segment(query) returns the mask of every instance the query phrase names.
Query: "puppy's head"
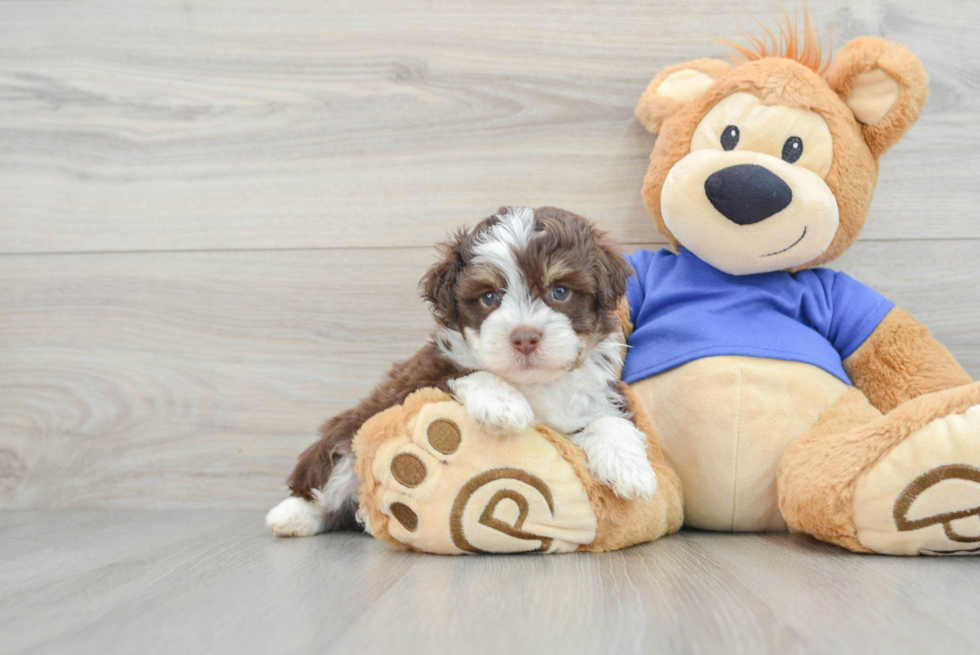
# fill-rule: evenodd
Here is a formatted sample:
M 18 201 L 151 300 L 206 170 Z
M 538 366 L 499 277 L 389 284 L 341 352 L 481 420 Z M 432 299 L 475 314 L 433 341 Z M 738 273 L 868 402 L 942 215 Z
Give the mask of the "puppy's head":
M 633 272 L 611 241 L 586 219 L 558 208 L 502 208 L 498 214 L 479 223 L 473 231 L 462 230 L 439 248 L 444 258 L 429 270 L 420 284 L 423 297 L 430 302 L 441 328 L 436 336 L 442 350 L 464 368 L 490 371 L 514 383 L 523 384 L 547 381 L 581 365 L 595 346 L 621 330 L 613 312 L 625 292 L 626 281 Z

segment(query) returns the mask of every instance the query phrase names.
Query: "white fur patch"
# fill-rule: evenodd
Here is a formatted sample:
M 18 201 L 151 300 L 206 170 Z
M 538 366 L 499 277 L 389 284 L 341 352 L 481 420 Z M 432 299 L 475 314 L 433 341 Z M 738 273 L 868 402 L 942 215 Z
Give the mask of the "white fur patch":
M 552 380 L 540 383 L 514 385 L 528 401 L 540 421 L 565 434 L 578 432 L 600 417 L 630 418 L 618 389 L 622 366 L 623 343 L 621 334 L 617 333 L 609 336 L 593 348 L 583 364 Z
M 359 508 L 356 514 L 356 521 L 366 534 L 374 537 L 374 533 L 371 526 L 369 516 Z
M 480 371 L 486 368 L 483 362 L 479 360 L 461 333 L 458 331 L 447 328 L 441 328 L 434 334 L 434 340 L 439 350 L 441 355 L 454 362 L 460 369 Z
M 353 455 L 346 455 L 340 458 L 332 471 L 328 481 L 321 494 L 317 495 L 318 504 L 327 514 L 333 514 L 341 511 L 345 506 L 350 505 L 356 508 L 358 488 L 360 483 L 355 471 L 355 459 Z
M 596 420 L 580 433 L 572 437 L 573 441 L 585 451 L 588 459 L 588 468 L 596 480 L 610 487 L 620 497 L 630 499 L 653 497 L 658 487 L 658 480 L 646 455 L 646 436 L 625 418 L 605 417 Z
M 355 472 L 355 459 L 352 454 L 341 457 L 332 472 L 329 479 L 323 490 L 312 490 L 315 503 L 299 497 L 288 497 L 266 514 L 266 524 L 278 537 L 300 537 L 309 536 L 336 528 L 345 512 L 357 509 L 359 481 Z
M 326 527 L 326 519 L 321 508 L 315 503 L 299 497 L 290 497 L 285 499 L 266 514 L 266 524 L 277 537 L 301 537 L 310 536 L 323 531 Z
M 479 261 L 487 262 L 497 267 L 507 279 L 508 283 L 517 282 L 523 279 L 513 258 L 513 251 L 525 248 L 534 233 L 535 218 L 533 209 L 526 207 L 510 207 L 505 213 L 495 216 L 500 220 L 477 240 L 474 249 Z
M 479 331 L 468 328 L 464 329 L 464 338 L 476 356 L 486 368 L 497 373 L 514 384 L 541 382 L 560 376 L 577 362 L 583 347 L 582 341 L 575 332 L 567 316 L 550 308 L 542 300 L 508 291 L 504 296 L 500 306 L 483 321 Z M 511 335 L 519 328 L 528 328 L 539 331 L 541 335 L 539 347 L 529 356 L 520 355 L 512 346 Z
M 535 415 L 527 400 L 519 391 L 491 372 L 479 372 L 450 382 L 450 387 L 457 399 L 464 404 L 470 417 L 476 422 L 489 431 L 504 434 L 514 434 L 523 432 L 534 423 Z

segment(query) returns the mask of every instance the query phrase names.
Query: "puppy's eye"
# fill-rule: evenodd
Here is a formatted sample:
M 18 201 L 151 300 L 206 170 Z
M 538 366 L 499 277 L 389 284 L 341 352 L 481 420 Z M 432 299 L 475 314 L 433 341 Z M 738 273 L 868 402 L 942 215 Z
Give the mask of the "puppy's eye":
M 803 153 L 803 141 L 798 137 L 792 136 L 784 143 L 782 151 L 782 159 L 787 162 L 792 164 L 799 160 Z
M 725 151 L 729 151 L 734 149 L 738 143 L 740 136 L 740 132 L 737 126 L 733 125 L 729 125 L 724 130 L 720 139 L 720 143 Z
M 500 297 L 498 293 L 492 291 L 484 294 L 480 297 L 480 301 L 484 306 L 489 307 L 497 307 L 500 303 Z
M 552 289 L 551 296 L 557 301 L 565 301 L 571 296 L 572 292 L 568 289 L 562 286 L 557 286 Z

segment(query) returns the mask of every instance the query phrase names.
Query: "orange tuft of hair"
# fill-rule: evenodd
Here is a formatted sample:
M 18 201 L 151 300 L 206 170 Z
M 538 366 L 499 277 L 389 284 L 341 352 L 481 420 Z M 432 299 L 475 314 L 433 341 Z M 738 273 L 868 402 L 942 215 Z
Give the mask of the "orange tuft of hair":
M 744 46 L 722 39 L 715 39 L 736 50 L 731 57 L 736 64 L 772 57 L 788 58 L 805 66 L 822 76 L 831 64 L 833 49 L 831 40 L 829 53 L 825 60 L 819 35 L 810 18 L 809 11 L 804 7 L 803 31 L 798 28 L 796 15 L 791 19 L 784 6 L 781 19 L 776 17 L 775 21 L 779 31 L 778 39 L 759 19 L 754 19 L 766 33 L 762 39 L 747 34 L 739 27 L 739 32 L 752 45 Z

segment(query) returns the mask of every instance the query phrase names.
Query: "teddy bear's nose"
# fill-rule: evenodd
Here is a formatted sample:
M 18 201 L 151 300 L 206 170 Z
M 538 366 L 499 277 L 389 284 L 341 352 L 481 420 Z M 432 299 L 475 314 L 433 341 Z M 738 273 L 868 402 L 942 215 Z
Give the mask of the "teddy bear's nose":
M 792 192 L 789 186 L 778 176 L 762 166 L 751 164 L 741 164 L 728 167 L 711 174 L 705 182 L 705 192 L 712 205 L 724 216 L 738 225 L 748 225 L 760 222 L 787 207 L 792 202 Z

